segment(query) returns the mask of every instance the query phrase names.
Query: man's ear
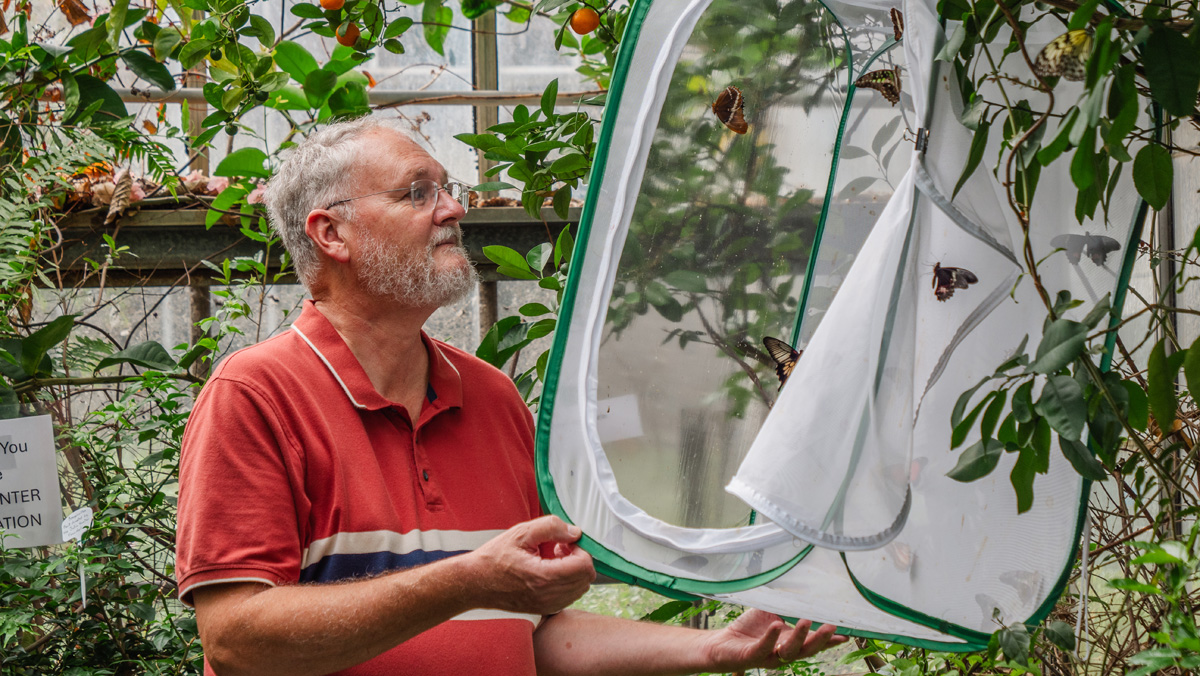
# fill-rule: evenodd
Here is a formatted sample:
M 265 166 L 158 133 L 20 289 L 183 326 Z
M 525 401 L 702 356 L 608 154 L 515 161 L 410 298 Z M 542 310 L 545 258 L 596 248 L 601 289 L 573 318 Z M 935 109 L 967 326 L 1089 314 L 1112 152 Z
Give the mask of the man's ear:
M 345 222 L 330 211 L 322 209 L 315 209 L 309 213 L 306 222 L 306 234 L 320 252 L 339 263 L 347 263 L 349 259 L 349 252 L 346 241 L 343 237 Z

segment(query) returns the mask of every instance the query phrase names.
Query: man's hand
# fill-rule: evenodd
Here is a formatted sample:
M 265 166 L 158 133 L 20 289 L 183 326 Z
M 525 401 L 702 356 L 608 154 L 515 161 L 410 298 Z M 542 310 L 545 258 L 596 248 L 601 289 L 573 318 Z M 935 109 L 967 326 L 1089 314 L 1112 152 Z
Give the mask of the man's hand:
M 556 516 L 547 516 L 514 526 L 466 556 L 474 558 L 472 568 L 477 571 L 477 581 L 483 591 L 482 606 L 516 612 L 546 615 L 558 612 L 582 596 L 596 577 L 590 555 L 574 544 L 582 534 L 581 529 L 567 524 Z
M 809 657 L 823 650 L 845 642 L 847 637 L 834 634 L 836 627 L 830 624 L 823 625 L 816 631 L 810 633 L 811 621 L 803 620 L 791 628 L 776 615 L 751 608 L 728 626 L 706 637 L 706 654 L 710 672 L 733 671 L 755 668 L 774 668 L 782 664 Z

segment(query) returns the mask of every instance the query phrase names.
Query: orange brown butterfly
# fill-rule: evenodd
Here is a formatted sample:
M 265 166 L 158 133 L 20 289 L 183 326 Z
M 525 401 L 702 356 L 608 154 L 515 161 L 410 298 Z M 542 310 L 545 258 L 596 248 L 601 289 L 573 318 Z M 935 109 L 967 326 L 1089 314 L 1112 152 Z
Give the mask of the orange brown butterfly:
M 712 104 L 712 112 L 722 124 L 735 133 L 744 134 L 748 132 L 748 125 L 744 116 L 744 96 L 738 87 L 730 85 L 723 90 Z

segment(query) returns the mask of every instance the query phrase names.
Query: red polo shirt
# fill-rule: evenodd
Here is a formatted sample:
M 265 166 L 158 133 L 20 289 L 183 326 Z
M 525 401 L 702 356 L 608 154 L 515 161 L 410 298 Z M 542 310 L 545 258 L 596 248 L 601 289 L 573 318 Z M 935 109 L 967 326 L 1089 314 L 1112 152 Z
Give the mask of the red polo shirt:
M 540 515 L 534 472 L 532 417 L 507 376 L 471 355 L 421 334 L 430 358 L 430 387 L 415 425 L 406 410 L 377 393 L 349 348 L 312 302 L 308 300 L 291 330 L 231 355 L 218 366 L 196 402 L 184 434 L 180 473 L 176 573 L 181 599 L 190 604 L 192 590 L 200 586 L 248 580 L 273 585 L 344 580 L 417 565 L 472 550 L 509 527 Z M 473 611 L 428 631 L 343 674 L 459 674 L 483 671 L 490 674 L 534 674 L 532 632 L 539 618 L 496 611 Z

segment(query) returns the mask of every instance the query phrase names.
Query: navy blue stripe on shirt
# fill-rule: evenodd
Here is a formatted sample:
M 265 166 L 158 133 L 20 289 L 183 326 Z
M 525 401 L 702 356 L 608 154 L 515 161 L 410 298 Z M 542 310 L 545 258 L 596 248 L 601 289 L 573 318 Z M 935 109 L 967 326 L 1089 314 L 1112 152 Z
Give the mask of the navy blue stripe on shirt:
M 417 566 L 464 553 L 469 550 L 457 551 L 417 551 L 401 554 L 386 551 L 356 554 L 335 554 L 327 556 L 303 569 L 300 574 L 300 582 L 330 582 L 353 578 L 373 576 L 382 573 Z

